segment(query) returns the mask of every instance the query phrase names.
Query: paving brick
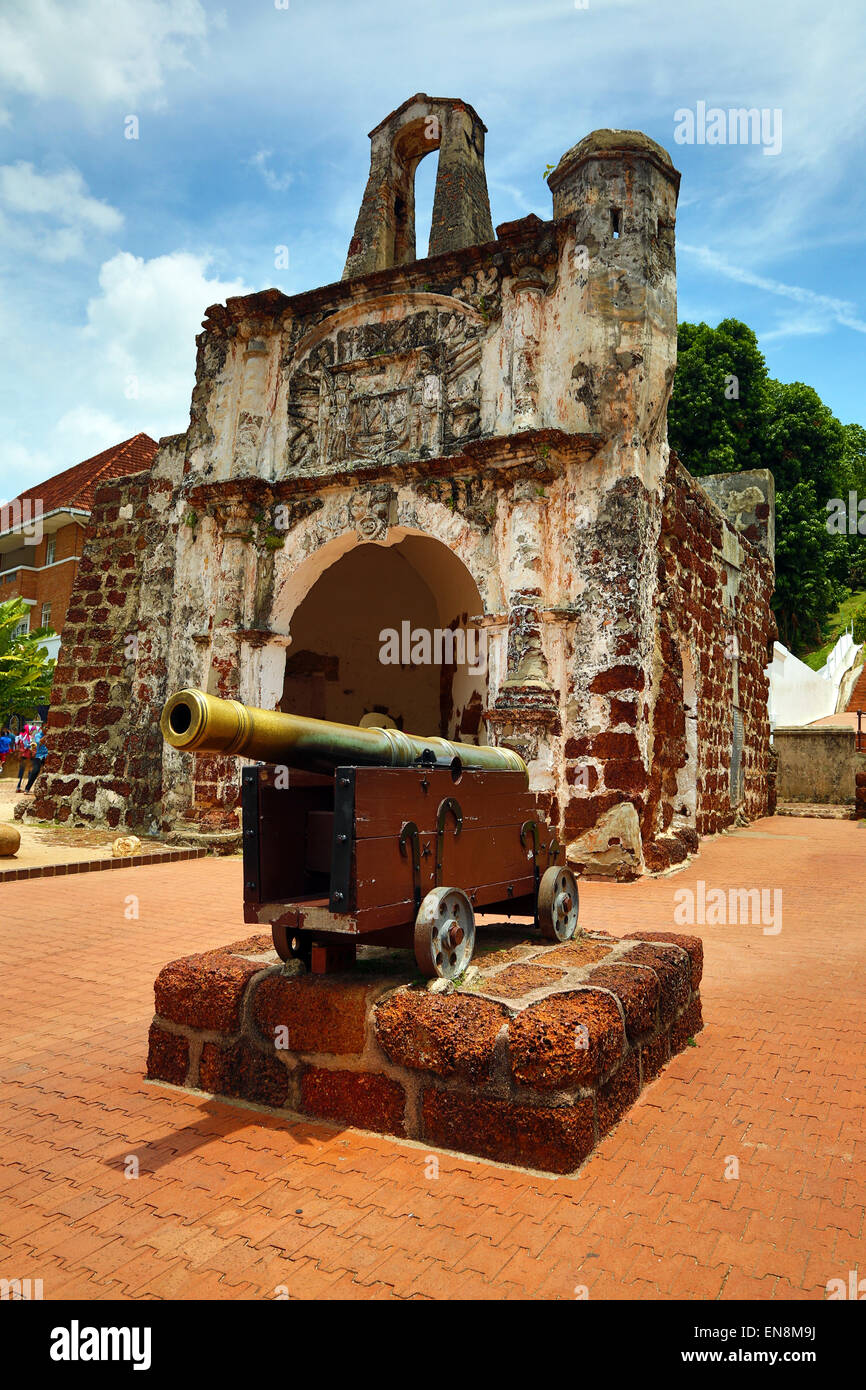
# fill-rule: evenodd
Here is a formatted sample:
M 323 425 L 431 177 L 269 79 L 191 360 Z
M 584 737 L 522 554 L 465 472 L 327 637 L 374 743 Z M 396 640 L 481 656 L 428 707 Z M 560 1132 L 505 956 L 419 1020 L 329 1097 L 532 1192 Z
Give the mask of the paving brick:
M 426 1148 L 309 1121 L 285 1121 L 143 1082 L 155 977 L 165 964 L 186 953 L 215 951 L 247 935 L 240 921 L 241 865 L 235 860 L 210 859 L 4 884 L 0 963 L 4 992 L 3 1046 L 0 1050 L 0 1234 L 4 1266 L 45 1280 L 45 1297 L 272 1298 L 280 1285 L 294 1298 L 450 1298 L 456 1284 L 465 1299 L 574 1298 L 575 1285 L 587 1284 L 591 1298 L 823 1298 L 827 1281 L 863 1264 L 866 1145 L 863 1125 L 866 929 L 862 907 L 862 833 L 854 823 L 783 818 L 703 842 L 698 857 L 674 879 L 580 886 L 583 925 L 622 936 L 675 931 L 673 891 L 691 885 L 781 887 L 787 902 L 783 933 L 771 939 L 752 927 L 695 927 L 703 948 L 703 1032 L 659 1074 L 574 1177 L 546 1177 L 441 1153 L 438 1180 L 424 1178 Z M 75 945 L 75 967 L 44 988 L 44 963 L 55 950 L 60 915 Z M 117 904 L 132 890 L 139 896 L 140 921 L 125 924 L 122 952 L 116 938 Z M 127 1181 L 123 1165 L 128 1154 L 140 1157 L 140 1179 Z M 739 1157 L 740 1180 L 725 1181 L 726 1158 Z

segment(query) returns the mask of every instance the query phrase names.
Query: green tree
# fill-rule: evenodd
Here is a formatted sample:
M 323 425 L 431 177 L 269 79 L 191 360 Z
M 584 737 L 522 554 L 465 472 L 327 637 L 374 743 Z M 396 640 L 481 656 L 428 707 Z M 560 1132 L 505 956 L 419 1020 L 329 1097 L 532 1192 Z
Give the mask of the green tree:
M 814 389 L 800 382 L 783 383 L 770 379 L 767 384 L 767 412 L 763 443 L 763 465 L 773 472 L 777 491 L 785 492 L 806 479 L 814 484 L 817 500 L 826 511 L 826 504 L 831 498 L 840 496 L 844 478 L 845 430 Z
M 815 486 L 811 480 L 802 480 L 787 491 L 776 494 L 776 584 L 773 602 L 781 639 L 794 653 L 821 644 L 826 618 L 845 595 L 845 589 L 835 581 L 828 565 L 829 537 L 826 528 L 826 512 L 816 497 Z
M 848 512 L 848 494 L 854 492 L 857 502 L 866 502 L 866 430 L 860 424 L 852 423 L 843 427 L 844 441 L 841 488 L 838 495 Z M 866 508 L 861 513 L 855 506 L 855 514 L 858 525 L 857 533 L 839 537 L 843 559 L 843 569 L 840 575 L 846 585 L 853 590 L 866 589 Z
M 669 441 L 694 476 L 764 467 L 768 371 L 753 331 L 740 321 L 726 318 L 715 329 L 706 324 L 682 323 L 678 330 L 678 362 L 668 414 Z
M 846 497 L 845 430 L 814 389 L 800 382 L 783 383 L 770 379 L 768 385 L 764 463 L 773 472 L 776 488 L 776 591 L 773 602 L 780 628 L 791 638 L 782 638 L 796 652 L 824 641 L 826 619 L 847 593 L 852 551 L 848 535 L 834 535 L 828 528 L 828 503 L 835 498 Z
M 14 598 L 0 604 L 0 722 L 5 723 L 15 714 L 25 715 L 33 713 L 38 705 L 48 703 L 55 663 L 39 643 L 51 630 L 42 628 L 35 632 L 15 635 L 15 629 L 29 613 L 29 606 L 21 598 Z
M 866 429 L 859 424 L 851 423 L 843 427 L 844 443 L 842 467 L 844 485 L 858 492 L 861 498 L 866 498 Z

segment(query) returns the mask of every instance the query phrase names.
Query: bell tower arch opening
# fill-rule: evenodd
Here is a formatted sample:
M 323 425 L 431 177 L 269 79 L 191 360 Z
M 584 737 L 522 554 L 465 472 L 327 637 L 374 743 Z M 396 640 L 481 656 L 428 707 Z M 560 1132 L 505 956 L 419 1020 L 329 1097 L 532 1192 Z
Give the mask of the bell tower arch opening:
M 393 212 L 393 244 L 390 250 L 390 263 L 395 266 L 411 263 L 418 258 L 418 248 L 416 240 L 417 218 L 416 186 L 418 169 L 427 156 L 439 151 L 441 144 L 441 124 L 438 115 L 432 114 L 412 121 L 404 126 L 394 140 L 391 151 L 394 207 Z M 438 177 L 438 154 L 437 159 L 428 161 L 435 171 Z M 428 242 L 424 242 L 421 252 L 422 256 L 428 255 Z M 432 207 L 431 203 L 429 240 L 432 230 Z
M 415 176 L 415 207 L 416 253 L 420 257 L 427 256 L 432 232 L 432 223 L 436 184 L 438 173 L 438 156 L 431 158 L 422 158 L 418 163 Z
M 488 690 L 485 630 L 475 622 L 483 612 L 482 598 L 470 571 L 444 543 L 426 536 L 408 534 L 394 544 L 361 542 L 339 555 L 315 577 L 291 614 L 282 691 L 277 705 L 280 710 L 355 725 L 380 721 L 411 733 L 440 735 L 467 742 L 487 743 L 483 720 Z

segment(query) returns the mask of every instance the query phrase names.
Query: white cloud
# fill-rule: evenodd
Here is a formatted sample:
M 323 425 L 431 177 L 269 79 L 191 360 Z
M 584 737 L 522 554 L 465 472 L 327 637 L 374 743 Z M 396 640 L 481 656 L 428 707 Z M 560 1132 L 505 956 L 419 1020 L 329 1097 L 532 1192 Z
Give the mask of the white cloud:
M 39 174 L 31 163 L 20 161 L 13 165 L 0 166 L 0 194 L 9 209 L 22 213 L 49 215 L 69 224 L 84 223 L 106 233 L 119 230 L 123 220 L 122 215 L 108 204 L 92 197 L 87 192 L 85 183 L 78 169 L 70 169 L 54 174 Z
M 123 225 L 123 215 L 109 204 L 91 196 L 79 170 L 72 168 L 48 174 L 39 173 L 30 162 L 19 161 L 15 164 L 0 166 L 0 203 L 6 211 L 0 218 L 0 245 L 11 258 L 34 253 L 46 260 L 59 263 L 84 255 L 93 237 L 102 238 L 117 233 Z
M 0 217 L 0 238 L 9 251 L 34 250 L 47 261 L 62 262 L 85 254 L 89 235 L 105 236 L 119 231 L 123 224 L 123 215 L 107 203 L 90 196 L 80 172 L 72 168 L 53 174 L 40 174 L 31 163 L 20 161 L 13 165 L 0 166 L 0 199 L 7 211 L 19 217 Z
M 272 150 L 260 150 L 249 161 L 251 166 L 257 169 L 266 185 L 271 191 L 278 192 L 286 191 L 293 181 L 293 173 L 278 175 L 271 169 L 269 162 L 272 154 Z
M 205 39 L 209 21 L 199 0 L 5 0 L 0 20 L 0 82 L 11 91 L 42 99 L 65 99 L 84 106 L 98 106 L 108 102 L 137 100 L 159 94 L 170 74 L 191 66 L 190 50 Z
M 91 360 L 97 398 L 128 415 L 158 420 L 161 433 L 186 428 L 193 377 L 196 338 L 205 309 L 212 304 L 250 291 L 240 280 L 226 281 L 208 277 L 209 256 L 179 251 L 147 260 L 122 251 L 103 264 L 99 277 L 100 292 L 87 305 L 87 325 L 80 331 L 81 346 Z
M 106 412 L 81 404 L 65 412 L 52 428 L 53 445 L 62 449 L 72 463 L 81 461 L 120 441 L 127 436 L 123 422 Z
M 43 448 L 32 448 L 11 440 L 5 440 L 0 458 L 0 505 L 9 501 L 27 488 L 45 480 L 59 469 L 54 468 L 51 454 Z
M 195 369 L 196 339 L 207 306 L 250 291 L 242 281 L 220 279 L 210 271 L 210 256 L 180 251 L 148 260 L 120 251 L 101 266 L 98 291 L 87 304 L 86 322 L 69 325 L 41 321 L 37 326 L 18 318 L 15 361 L 39 360 L 39 371 L 33 377 L 23 376 L 13 415 L 0 427 L 0 496 L 9 496 L 111 445 L 142 431 L 156 437 L 186 430 Z M 7 375 L 13 368 L 10 348 Z

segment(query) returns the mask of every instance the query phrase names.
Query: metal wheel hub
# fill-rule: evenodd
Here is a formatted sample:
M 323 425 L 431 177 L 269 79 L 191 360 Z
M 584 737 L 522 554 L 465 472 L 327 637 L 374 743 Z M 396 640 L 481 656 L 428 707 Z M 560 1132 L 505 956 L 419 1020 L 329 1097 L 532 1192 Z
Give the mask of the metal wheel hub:
M 557 894 L 554 903 L 554 908 L 553 913 L 558 935 L 562 935 L 562 927 L 567 923 L 573 904 L 573 900 L 570 894 L 566 891 L 562 891 Z
M 414 941 L 416 960 L 423 974 L 429 978 L 454 979 L 463 973 L 471 960 L 475 938 L 474 912 L 466 894 L 461 889 L 440 887 L 432 890 L 422 901 L 416 920 Z
M 542 876 L 538 896 L 538 908 L 539 924 L 546 939 L 565 941 L 573 937 L 577 929 L 579 902 L 578 886 L 574 874 L 567 868 L 560 866 L 550 866 Z

